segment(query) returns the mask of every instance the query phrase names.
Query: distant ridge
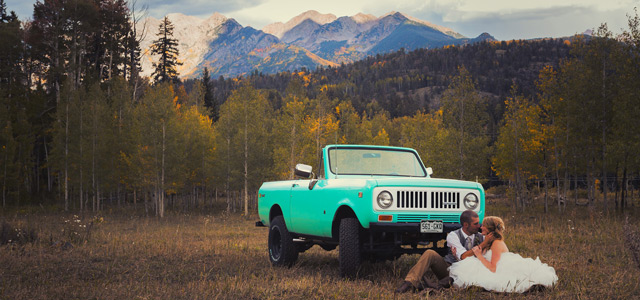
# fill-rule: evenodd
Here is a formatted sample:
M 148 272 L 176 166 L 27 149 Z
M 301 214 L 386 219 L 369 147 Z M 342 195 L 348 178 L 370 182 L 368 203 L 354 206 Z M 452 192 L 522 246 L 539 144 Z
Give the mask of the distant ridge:
M 180 14 L 172 14 L 166 15 L 174 25 L 174 38 L 178 39 L 179 60 L 183 64 L 178 70 L 181 78 L 199 77 L 204 68 L 208 68 L 211 76 L 219 76 L 232 77 L 249 73 L 256 70 L 264 73 L 272 73 L 304 68 L 314 69 L 320 66 L 334 66 L 344 63 L 355 62 L 368 56 L 405 49 L 430 48 L 479 42 L 485 40 L 494 40 L 491 35 L 485 34 L 473 39 L 467 38 L 451 29 L 409 16 L 399 12 L 391 12 L 379 17 L 368 14 L 359 13 L 353 16 L 345 16 L 337 17 L 333 14 L 324 14 L 311 9 L 295 17 L 284 23 L 280 22 L 269 24 L 260 30 L 243 26 L 233 19 L 217 13 L 206 19 Z M 155 59 L 150 54 L 150 46 L 155 37 L 161 20 L 149 18 L 144 21 L 146 36 L 141 45 L 143 51 L 142 74 L 148 76 L 152 73 L 152 64 Z

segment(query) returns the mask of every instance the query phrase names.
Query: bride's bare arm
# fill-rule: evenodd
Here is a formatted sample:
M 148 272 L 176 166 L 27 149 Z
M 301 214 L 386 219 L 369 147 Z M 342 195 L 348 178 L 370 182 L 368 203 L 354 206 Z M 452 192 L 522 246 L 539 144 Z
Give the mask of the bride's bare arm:
M 496 273 L 496 267 L 501 257 L 501 255 L 506 249 L 506 244 L 501 240 L 495 240 L 491 247 L 492 252 L 492 256 L 490 261 L 485 258 L 482 254 L 481 248 L 477 246 L 472 249 L 475 255 L 483 264 L 486 267 L 492 272 Z

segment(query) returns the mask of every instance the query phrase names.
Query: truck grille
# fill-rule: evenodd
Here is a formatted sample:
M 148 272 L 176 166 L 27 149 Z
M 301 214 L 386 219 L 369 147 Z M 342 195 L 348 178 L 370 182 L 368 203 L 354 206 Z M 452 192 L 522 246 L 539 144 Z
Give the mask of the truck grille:
M 405 214 L 397 216 L 397 222 L 419 222 L 422 220 L 441 220 L 448 223 L 455 223 L 459 222 L 459 215 L 451 215 L 431 214 Z
M 431 192 L 431 208 L 454 209 L 460 209 L 460 193 L 456 192 Z
M 396 191 L 396 208 L 413 209 L 460 209 L 460 192 L 429 191 Z

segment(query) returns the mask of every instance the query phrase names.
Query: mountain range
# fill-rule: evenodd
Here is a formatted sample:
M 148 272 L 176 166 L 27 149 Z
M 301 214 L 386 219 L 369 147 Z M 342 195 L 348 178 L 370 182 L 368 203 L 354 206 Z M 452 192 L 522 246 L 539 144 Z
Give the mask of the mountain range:
M 398 12 L 392 12 L 379 17 L 361 13 L 354 16 L 337 17 L 332 14 L 322 14 L 312 10 L 296 16 L 284 24 L 280 22 L 267 25 L 261 30 L 243 26 L 235 20 L 216 13 L 204 20 L 196 17 L 179 14 L 170 14 L 166 16 L 174 24 L 174 38 L 178 41 L 179 61 L 183 64 L 177 69 L 182 78 L 191 78 L 200 76 L 206 66 L 213 78 L 219 76 L 232 77 L 253 72 L 272 73 L 297 70 L 304 68 L 313 70 L 320 66 L 335 66 L 360 60 L 368 56 L 406 49 L 431 48 L 472 43 L 487 40 L 496 40 L 490 35 L 485 33 L 475 38 L 468 38 L 448 28 L 432 24 Z M 150 47 L 156 36 L 161 21 L 150 16 L 144 23 L 144 34 L 141 44 L 143 54 L 142 63 L 143 75 L 148 76 L 153 72 L 152 62 L 158 59 L 150 56 Z

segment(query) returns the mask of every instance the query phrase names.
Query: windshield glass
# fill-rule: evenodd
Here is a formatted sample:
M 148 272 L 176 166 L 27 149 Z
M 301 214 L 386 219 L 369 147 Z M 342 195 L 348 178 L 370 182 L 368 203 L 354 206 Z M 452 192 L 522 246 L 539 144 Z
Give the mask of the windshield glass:
M 331 172 L 337 175 L 378 175 L 426 177 L 425 170 L 416 154 L 410 151 L 395 149 L 352 148 L 331 148 L 329 151 L 329 163 Z

